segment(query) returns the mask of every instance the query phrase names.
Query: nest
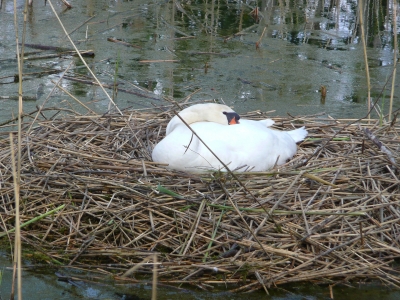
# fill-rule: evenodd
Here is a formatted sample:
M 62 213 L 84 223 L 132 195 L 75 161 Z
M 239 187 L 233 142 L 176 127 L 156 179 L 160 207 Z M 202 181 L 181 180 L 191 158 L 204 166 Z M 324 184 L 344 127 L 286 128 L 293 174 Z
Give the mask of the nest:
M 292 282 L 305 281 L 330 284 L 377 279 L 388 285 L 400 287 L 399 272 L 395 263 L 400 254 L 399 235 L 400 226 L 398 160 L 400 127 L 395 123 L 381 125 L 379 120 L 353 122 L 320 117 L 274 118 L 276 129 L 287 130 L 306 125 L 310 136 L 299 145 L 297 155 L 286 164 L 262 173 L 230 173 L 214 172 L 199 174 L 172 171 L 151 161 L 151 150 L 163 137 L 166 125 L 174 114 L 172 109 L 164 112 L 147 110 L 124 111 L 122 115 L 70 115 L 39 121 L 32 130 L 22 135 L 20 188 L 21 204 L 22 241 L 49 263 L 96 271 L 105 276 L 136 282 L 151 279 L 155 265 L 158 281 L 166 284 L 187 283 L 206 288 L 211 284 L 232 283 L 231 291 L 248 291 Z M 2 237 L 14 238 L 15 203 L 9 135 L 3 133 L 0 142 L 1 183 L 0 204 Z M 268 118 L 267 114 L 256 111 L 241 116 L 250 119 Z M 14 134 L 13 149 L 17 151 L 17 142 Z

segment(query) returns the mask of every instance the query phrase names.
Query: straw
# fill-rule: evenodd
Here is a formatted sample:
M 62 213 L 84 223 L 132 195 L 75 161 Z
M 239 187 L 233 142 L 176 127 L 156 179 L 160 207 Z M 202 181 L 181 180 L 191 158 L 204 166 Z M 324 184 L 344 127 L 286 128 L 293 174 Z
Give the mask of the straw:
M 379 120 L 338 120 L 321 116 L 274 117 L 275 129 L 288 130 L 306 125 L 309 135 L 299 146 L 297 154 L 286 164 L 264 172 L 244 173 L 215 172 L 194 174 L 170 170 L 164 165 L 150 161 L 152 148 L 163 138 L 167 123 L 174 115 L 175 106 L 168 105 L 162 113 L 157 109 L 126 110 L 121 114 L 89 115 L 56 110 L 57 118 L 47 120 L 38 118 L 29 133 L 22 133 L 21 158 L 21 223 L 36 220 L 21 228 L 21 240 L 46 257 L 43 261 L 59 262 L 67 266 L 98 273 L 97 280 L 109 280 L 109 273 L 118 281 L 170 284 L 189 283 L 207 289 L 212 285 L 224 283 L 232 291 L 270 290 L 274 285 L 302 281 L 321 283 L 376 279 L 387 285 L 400 286 L 399 272 L 392 261 L 400 254 L 398 238 L 400 234 L 398 152 L 400 126 L 396 122 L 379 127 Z M 7 127 L 0 132 L 1 231 L 8 233 L 3 238 L 14 238 L 15 199 Z M 257 120 L 271 117 L 262 111 L 243 114 L 246 118 Z M 29 127 L 32 123 L 25 121 L 23 128 Z M 76 278 L 86 279 L 84 273 Z M 58 212 L 47 214 L 63 206 Z M 179 104 L 184 108 L 191 103 Z M 152 264 L 142 263 L 150 259 Z

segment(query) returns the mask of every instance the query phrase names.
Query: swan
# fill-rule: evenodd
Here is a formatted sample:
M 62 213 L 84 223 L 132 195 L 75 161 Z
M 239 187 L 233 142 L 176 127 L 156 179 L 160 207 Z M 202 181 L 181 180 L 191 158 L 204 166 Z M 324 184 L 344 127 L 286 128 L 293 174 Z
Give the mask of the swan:
M 289 131 L 280 131 L 269 128 L 275 121 L 268 119 L 256 121 L 252 120 L 240 119 L 239 115 L 226 105 L 209 103 L 194 105 L 182 110 L 179 115 L 196 133 L 219 158 L 231 169 L 239 172 L 248 171 L 265 171 L 277 165 L 281 165 L 294 156 L 297 150 L 296 143 L 302 141 L 308 134 L 304 127 Z M 203 144 L 181 120 L 178 116 L 174 116 L 167 125 L 165 138 L 160 141 L 153 149 L 152 158 L 154 162 L 167 163 L 170 169 L 194 172 L 198 172 L 210 170 L 217 170 L 226 171 L 224 167 L 220 162 Z

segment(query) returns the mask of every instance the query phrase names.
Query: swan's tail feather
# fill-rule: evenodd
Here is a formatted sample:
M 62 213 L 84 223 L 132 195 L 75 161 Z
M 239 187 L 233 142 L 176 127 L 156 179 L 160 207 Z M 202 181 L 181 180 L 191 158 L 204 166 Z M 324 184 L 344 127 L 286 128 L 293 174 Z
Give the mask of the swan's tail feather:
M 308 134 L 308 133 L 304 126 L 300 128 L 294 130 L 288 131 L 287 132 L 293 139 L 296 143 L 301 141 L 305 139 L 305 138 Z

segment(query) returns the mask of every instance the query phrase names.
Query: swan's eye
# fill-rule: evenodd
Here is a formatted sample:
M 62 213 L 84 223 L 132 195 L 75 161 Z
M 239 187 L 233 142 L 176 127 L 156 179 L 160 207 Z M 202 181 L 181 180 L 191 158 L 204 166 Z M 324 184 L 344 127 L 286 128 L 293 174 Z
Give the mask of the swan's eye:
M 240 116 L 235 112 L 223 112 L 224 115 L 226 115 L 228 123 L 228 125 L 240 124 L 239 123 Z

